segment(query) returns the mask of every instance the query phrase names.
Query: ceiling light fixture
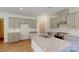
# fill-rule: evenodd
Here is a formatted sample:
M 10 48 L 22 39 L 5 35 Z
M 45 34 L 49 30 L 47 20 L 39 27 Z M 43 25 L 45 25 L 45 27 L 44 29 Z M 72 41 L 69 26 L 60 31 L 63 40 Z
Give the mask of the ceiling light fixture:
M 18 8 L 21 10 L 23 10 L 23 8 Z
M 54 8 L 52 7 L 46 7 L 49 8 Z

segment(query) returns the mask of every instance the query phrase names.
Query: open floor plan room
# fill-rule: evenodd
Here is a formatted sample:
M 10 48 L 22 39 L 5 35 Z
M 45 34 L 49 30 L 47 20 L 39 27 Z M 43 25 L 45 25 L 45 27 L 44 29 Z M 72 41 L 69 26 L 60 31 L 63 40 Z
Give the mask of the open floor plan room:
M 79 8 L 77 7 L 49 7 L 51 8 L 47 7 L 0 7 L 0 52 L 79 52 Z

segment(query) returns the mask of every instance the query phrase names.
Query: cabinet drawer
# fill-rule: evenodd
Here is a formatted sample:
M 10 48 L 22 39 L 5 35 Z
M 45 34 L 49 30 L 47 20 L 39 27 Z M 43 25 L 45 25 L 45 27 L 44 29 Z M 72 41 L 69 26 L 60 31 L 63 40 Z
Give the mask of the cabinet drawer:
M 15 42 L 20 40 L 20 36 L 19 33 L 9 33 L 8 36 L 8 41 L 11 42 Z
M 14 35 L 12 34 L 8 34 L 8 42 L 14 42 L 15 40 Z
M 17 32 L 14 36 L 15 41 L 19 41 L 20 39 L 20 34 L 18 33 Z

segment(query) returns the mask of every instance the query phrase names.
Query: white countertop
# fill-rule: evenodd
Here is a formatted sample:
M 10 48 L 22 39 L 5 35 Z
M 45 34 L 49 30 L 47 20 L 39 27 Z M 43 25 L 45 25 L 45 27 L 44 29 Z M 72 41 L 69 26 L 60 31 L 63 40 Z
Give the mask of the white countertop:
M 38 46 L 45 52 L 45 51 L 48 52 L 56 52 L 63 49 L 71 46 L 71 43 L 67 41 L 61 40 L 53 37 L 49 38 L 40 37 L 36 37 L 31 40 L 35 41 Z

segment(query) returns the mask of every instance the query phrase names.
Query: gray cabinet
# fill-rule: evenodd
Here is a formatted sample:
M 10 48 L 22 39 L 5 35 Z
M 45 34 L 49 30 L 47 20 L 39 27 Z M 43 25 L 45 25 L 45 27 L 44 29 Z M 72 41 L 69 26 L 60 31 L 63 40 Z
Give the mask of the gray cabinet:
M 25 19 L 20 19 L 19 23 L 20 21 L 20 24 L 24 24 L 25 23 Z
M 50 22 L 50 28 L 54 28 L 54 21 L 51 17 Z
M 24 20 L 25 24 L 29 24 L 29 19 L 26 19 Z
M 53 24 L 54 28 L 57 28 L 58 24 L 58 22 L 57 18 L 53 18 L 55 19 L 53 20 L 54 22 L 54 26 Z
M 13 33 L 8 33 L 8 42 L 15 42 L 20 40 L 20 33 L 15 33 L 17 32 Z
M 15 28 L 14 21 L 15 23 L 15 18 L 9 18 L 9 28 Z
M 37 21 L 35 20 L 33 20 L 32 25 L 33 23 L 32 27 L 35 28 L 37 27 Z
M 14 38 L 15 36 L 15 41 L 19 41 L 20 39 L 20 33 L 15 33 Z
M 11 42 L 15 42 L 20 40 L 20 33 L 17 33 L 16 29 L 17 30 L 18 29 L 19 30 L 20 29 L 20 25 L 23 24 L 28 24 L 30 28 L 36 28 L 37 26 L 37 21 L 33 19 L 25 19 L 21 18 L 9 17 L 9 28 L 10 30 L 14 30 L 12 33 L 8 33 L 8 41 Z M 26 34 L 24 34 L 23 37 L 26 37 Z
M 8 42 L 14 42 L 15 40 L 14 39 L 14 35 L 12 34 L 8 34 Z
M 32 20 L 29 20 L 28 24 L 29 22 L 29 27 L 32 28 Z
M 20 22 L 20 24 L 28 24 L 30 28 L 36 28 L 37 26 L 37 21 L 36 20 L 26 19 L 21 19 Z
M 14 18 L 10 17 L 9 20 L 9 28 L 19 28 L 20 24 L 20 19 L 16 18 Z
M 56 16 L 55 18 L 50 19 L 50 28 L 57 28 L 58 26 L 59 20 Z
M 69 15 L 68 14 L 67 21 L 67 26 L 70 28 L 79 28 L 79 13 L 74 13 Z
M 57 16 L 60 21 L 60 23 L 65 22 L 66 22 L 67 18 L 68 13 L 69 15 L 69 10 L 68 9 L 64 9 L 64 10 L 57 12 Z
M 36 28 L 37 27 L 36 20 L 31 20 L 30 23 L 30 27 L 32 28 Z
M 15 24 L 15 28 L 19 28 L 20 26 L 20 19 L 15 19 L 14 26 Z
M 75 27 L 78 28 L 79 28 L 79 13 L 75 13 Z
M 70 14 L 69 16 L 68 14 L 67 21 L 67 27 L 72 28 L 76 27 L 75 26 L 75 14 Z
M 28 24 L 30 28 L 36 28 L 37 26 L 37 20 L 28 19 L 24 19 L 20 18 L 9 17 L 9 28 L 15 28 L 13 29 L 20 28 L 20 25 L 23 24 Z

